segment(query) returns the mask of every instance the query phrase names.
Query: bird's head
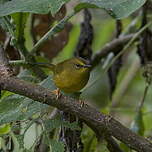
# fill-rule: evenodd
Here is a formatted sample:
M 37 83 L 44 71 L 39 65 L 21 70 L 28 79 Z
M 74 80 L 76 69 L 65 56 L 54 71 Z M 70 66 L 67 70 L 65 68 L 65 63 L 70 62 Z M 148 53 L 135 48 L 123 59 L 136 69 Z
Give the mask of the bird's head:
M 72 71 L 70 72 L 78 73 L 82 73 L 89 72 L 91 67 L 91 65 L 85 60 L 81 58 L 75 58 L 77 57 L 73 58 L 72 58 L 65 61 L 64 62 L 65 67 L 69 69 L 70 70 Z

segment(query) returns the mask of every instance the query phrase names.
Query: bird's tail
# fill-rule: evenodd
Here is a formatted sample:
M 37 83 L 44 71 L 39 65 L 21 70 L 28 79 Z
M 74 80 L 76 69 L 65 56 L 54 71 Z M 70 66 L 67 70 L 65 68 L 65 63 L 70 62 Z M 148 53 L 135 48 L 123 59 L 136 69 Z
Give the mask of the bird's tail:
M 54 71 L 55 65 L 50 63 L 41 62 L 38 62 L 34 63 L 30 63 L 30 65 L 42 67 L 40 68 L 47 68 L 51 70 L 52 71 Z

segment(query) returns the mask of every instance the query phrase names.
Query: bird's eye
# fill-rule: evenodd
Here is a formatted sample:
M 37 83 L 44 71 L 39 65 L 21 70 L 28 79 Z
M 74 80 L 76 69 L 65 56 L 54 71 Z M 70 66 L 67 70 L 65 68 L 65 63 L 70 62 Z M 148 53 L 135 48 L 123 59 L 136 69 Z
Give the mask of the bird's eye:
M 75 68 L 78 69 L 79 69 L 83 66 L 79 64 L 75 64 Z

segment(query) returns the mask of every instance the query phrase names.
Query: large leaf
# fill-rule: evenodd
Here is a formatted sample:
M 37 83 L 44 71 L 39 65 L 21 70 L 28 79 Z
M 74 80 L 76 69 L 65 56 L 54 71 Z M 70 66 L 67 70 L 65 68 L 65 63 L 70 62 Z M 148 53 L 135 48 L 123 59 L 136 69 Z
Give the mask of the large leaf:
M 0 5 L 5 3 L 6 2 L 10 0 L 0 0 Z
M 70 0 L 14 0 L 6 2 L 2 5 L 0 5 L 0 16 L 5 16 L 13 13 L 20 12 L 29 12 L 34 13 L 45 14 L 51 12 L 53 14 L 54 14 L 61 8 L 63 4 L 69 1 Z
M 48 105 L 42 104 L 38 102 L 34 101 L 31 99 L 18 95 L 11 95 L 9 96 L 4 98 L 0 100 L 0 125 L 11 122 L 19 120 L 23 120 L 33 116 L 35 114 L 39 112 L 41 112 L 47 109 L 48 107 Z M 52 81 L 50 77 L 44 80 L 44 81 L 40 83 L 40 85 L 46 88 L 53 89 L 53 86 Z
M 51 140 L 50 143 L 51 144 L 51 148 L 52 152 L 64 152 L 65 151 L 64 148 L 64 144 L 62 142 L 55 140 Z
M 122 18 L 126 17 L 128 16 L 142 6 L 146 1 L 147 0 L 80 0 L 81 2 L 86 3 L 92 4 L 97 6 L 97 7 L 105 9 L 109 14 L 115 18 L 119 19 Z
M 11 130 L 11 125 L 9 124 L 4 124 L 0 126 L 0 136 L 3 135 L 8 134 Z
M 6 2 L 3 4 L 1 4 L 0 9 L 0 16 L 5 16 L 13 13 L 20 12 L 27 12 L 43 14 L 50 12 L 53 14 L 55 14 L 62 6 L 62 5 L 71 0 L 13 0 L 11 1 Z M 104 9 L 109 12 L 109 14 L 118 19 L 125 17 L 129 15 L 136 10 L 142 6 L 146 1 L 147 0 L 81 0 L 79 1 L 83 3 L 82 5 L 79 5 L 79 8 L 88 7 L 93 7 L 92 5 L 96 6 L 100 8 Z M 84 3 L 85 3 L 87 4 L 84 5 Z
M 47 107 L 47 105 L 44 105 L 37 102 L 31 100 L 27 100 L 27 98 L 16 95 L 12 95 L 8 97 L 3 99 L 0 103 L 0 125 L 14 121 L 27 119 L 27 118 L 31 117 L 36 113 L 46 109 Z

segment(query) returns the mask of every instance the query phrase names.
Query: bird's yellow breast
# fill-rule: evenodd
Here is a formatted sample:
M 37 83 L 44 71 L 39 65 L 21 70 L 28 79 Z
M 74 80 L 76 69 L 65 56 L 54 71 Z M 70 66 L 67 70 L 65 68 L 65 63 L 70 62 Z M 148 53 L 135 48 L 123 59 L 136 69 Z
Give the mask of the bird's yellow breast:
M 69 93 L 76 92 L 82 89 L 87 83 L 89 78 L 89 73 L 87 72 L 81 73 L 77 73 L 70 71 L 72 72 L 68 71 L 63 71 L 62 73 L 54 75 L 54 82 L 57 87 L 66 93 Z
M 77 69 L 75 66 L 75 64 L 85 64 L 80 62 L 82 62 L 82 61 L 76 58 L 74 58 L 60 63 L 56 65 L 54 73 L 54 75 L 53 79 L 56 86 L 61 90 L 66 93 L 71 93 L 76 92 L 82 89 L 87 83 L 89 79 L 90 71 L 88 68 L 83 68 Z

